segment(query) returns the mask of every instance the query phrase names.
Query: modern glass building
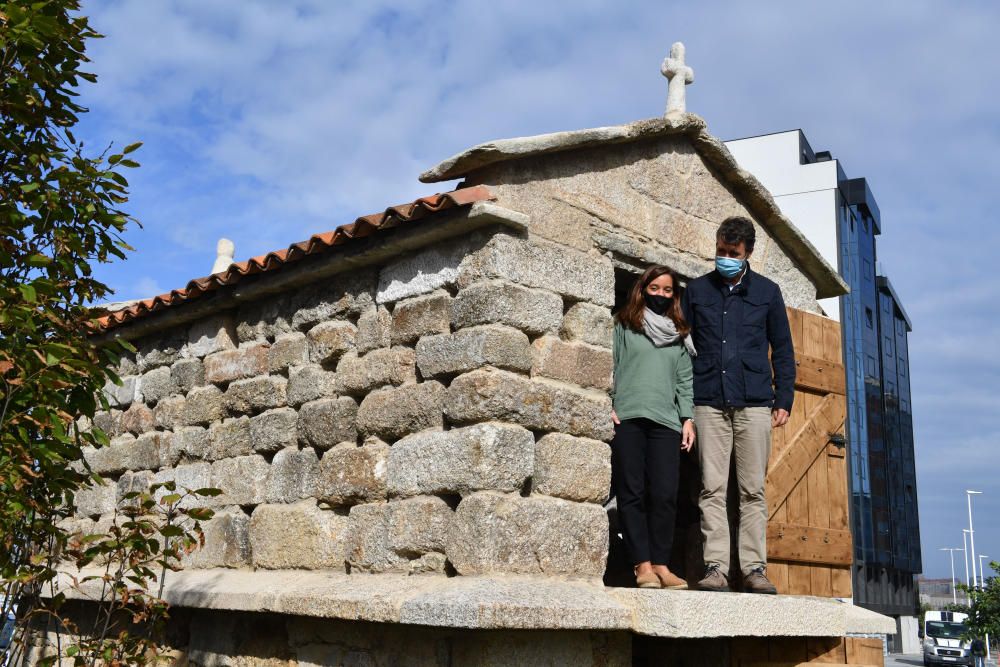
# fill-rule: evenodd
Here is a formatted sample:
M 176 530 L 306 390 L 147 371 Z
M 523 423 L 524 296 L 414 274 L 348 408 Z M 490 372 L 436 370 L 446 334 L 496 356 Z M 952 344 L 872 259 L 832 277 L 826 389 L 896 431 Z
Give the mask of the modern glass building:
M 914 578 L 921 568 L 907 337 L 912 325 L 891 283 L 879 268 L 877 244 L 882 228 L 879 208 L 865 178 L 848 179 L 839 161 L 826 152 L 814 152 L 802 132 L 797 130 L 726 142 L 736 159 L 766 186 L 784 212 L 839 272 L 852 289 L 849 295 L 820 302 L 829 317 L 841 320 L 848 401 L 847 433 L 851 492 L 851 519 L 855 550 L 853 579 L 854 603 L 896 618 L 916 615 L 919 607 Z

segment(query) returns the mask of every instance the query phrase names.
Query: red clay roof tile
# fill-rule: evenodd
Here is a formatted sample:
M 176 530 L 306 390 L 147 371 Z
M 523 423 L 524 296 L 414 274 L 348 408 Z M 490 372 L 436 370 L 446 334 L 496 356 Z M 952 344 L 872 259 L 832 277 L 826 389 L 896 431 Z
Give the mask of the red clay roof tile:
M 472 205 L 477 202 L 495 199 L 486 186 L 475 186 L 421 198 L 413 202 L 389 207 L 384 212 L 359 217 L 352 223 L 343 225 L 331 231 L 315 234 L 307 240 L 292 244 L 287 248 L 232 264 L 224 271 L 190 281 L 185 288 L 140 301 L 121 310 L 111 312 L 97 319 L 99 330 L 107 330 L 191 300 L 213 290 L 239 282 L 243 277 L 277 270 L 290 263 L 312 255 L 328 252 L 340 245 L 369 236 L 373 233 L 424 218 L 441 211 Z

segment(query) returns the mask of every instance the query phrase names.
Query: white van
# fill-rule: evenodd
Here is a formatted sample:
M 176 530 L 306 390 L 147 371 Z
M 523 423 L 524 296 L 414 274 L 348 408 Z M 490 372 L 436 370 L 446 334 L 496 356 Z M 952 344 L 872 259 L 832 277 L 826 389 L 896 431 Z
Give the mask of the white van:
M 967 615 L 959 612 L 941 611 L 926 611 L 922 630 L 923 644 L 923 660 L 925 667 L 932 665 L 965 665 L 972 667 L 974 663 L 970 648 L 970 641 L 961 639 L 967 630 L 966 622 Z

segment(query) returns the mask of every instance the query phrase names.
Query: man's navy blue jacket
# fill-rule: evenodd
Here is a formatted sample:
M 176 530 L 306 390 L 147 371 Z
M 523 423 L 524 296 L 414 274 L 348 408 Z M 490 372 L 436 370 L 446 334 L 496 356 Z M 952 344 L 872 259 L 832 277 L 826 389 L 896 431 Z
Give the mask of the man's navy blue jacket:
M 721 409 L 764 406 L 791 410 L 794 395 L 795 363 L 792 337 L 780 288 L 772 281 L 752 271 L 748 266 L 740 284 L 731 290 L 718 273 L 713 271 L 690 282 L 683 295 L 682 306 L 685 317 L 692 327 L 692 337 L 698 355 L 693 359 L 694 383 L 694 403 Z M 768 358 L 769 345 L 771 350 L 771 363 Z

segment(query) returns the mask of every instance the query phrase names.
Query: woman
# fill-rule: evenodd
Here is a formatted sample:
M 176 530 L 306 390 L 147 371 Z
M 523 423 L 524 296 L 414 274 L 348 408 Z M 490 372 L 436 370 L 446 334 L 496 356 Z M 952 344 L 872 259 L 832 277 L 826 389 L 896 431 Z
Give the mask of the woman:
M 695 351 L 688 335 L 690 328 L 683 318 L 677 277 L 668 267 L 652 266 L 632 286 L 626 304 L 617 312 L 613 343 L 614 365 L 613 418 L 616 434 L 612 442 L 612 468 L 619 520 L 626 548 L 634 565 L 637 584 L 642 588 L 686 588 L 686 582 L 669 571 L 667 566 L 673 542 L 680 451 L 690 451 L 694 442 L 692 372 L 691 358 Z

